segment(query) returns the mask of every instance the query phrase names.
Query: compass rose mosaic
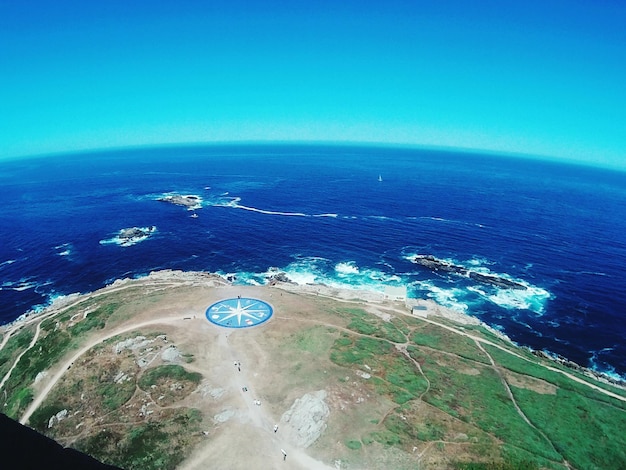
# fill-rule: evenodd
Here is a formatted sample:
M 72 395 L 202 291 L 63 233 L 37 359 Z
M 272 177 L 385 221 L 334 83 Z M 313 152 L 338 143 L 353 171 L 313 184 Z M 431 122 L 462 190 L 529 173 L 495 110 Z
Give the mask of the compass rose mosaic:
M 206 313 L 206 317 L 210 322 L 219 326 L 234 328 L 245 328 L 259 325 L 269 320 L 273 313 L 273 308 L 267 303 L 258 299 L 248 298 L 233 298 L 218 301 L 207 308 Z

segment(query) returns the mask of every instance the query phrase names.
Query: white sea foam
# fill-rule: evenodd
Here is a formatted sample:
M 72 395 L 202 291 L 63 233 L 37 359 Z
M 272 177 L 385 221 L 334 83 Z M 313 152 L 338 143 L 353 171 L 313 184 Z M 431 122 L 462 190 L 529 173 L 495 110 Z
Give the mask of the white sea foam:
M 292 212 L 263 209 L 253 207 L 240 204 L 241 198 L 239 197 L 221 197 L 216 200 L 208 201 L 209 204 L 215 207 L 227 207 L 244 210 L 267 215 L 285 216 L 292 217 L 320 217 L 337 218 L 339 214 L 333 213 L 309 214 L 298 212 Z M 226 193 L 221 196 L 225 196 L 229 193 Z
M 483 298 L 505 309 L 520 309 L 529 310 L 539 315 L 543 315 L 546 301 L 551 298 L 551 294 L 545 289 L 523 283 L 527 287 L 525 290 L 517 289 L 513 289 L 495 288 L 489 289 L 476 286 L 469 286 L 467 289 L 477 294 Z
M 431 298 L 441 305 L 461 313 L 467 313 L 469 306 L 460 299 L 465 296 L 465 290 L 455 287 L 446 289 L 436 286 L 430 281 L 423 280 L 412 283 L 413 287 L 426 292 L 427 297 Z
M 341 262 L 343 263 L 338 263 L 335 267 L 335 272 L 336 272 L 340 275 L 355 274 L 359 274 L 359 268 L 352 262 Z
M 243 272 L 230 274 L 231 278 L 234 278 L 236 283 L 248 284 L 265 283 L 270 277 L 280 273 L 284 274 L 290 281 L 300 285 L 307 285 L 322 284 L 333 288 L 375 292 L 379 294 L 383 292 L 386 286 L 393 285 L 405 284 L 404 280 L 399 276 L 388 274 L 376 269 L 360 268 L 352 261 L 345 261 L 333 265 L 328 259 L 319 257 L 302 257 L 282 268 L 270 268 L 264 273 L 255 273 Z M 218 273 L 228 280 L 229 274 Z

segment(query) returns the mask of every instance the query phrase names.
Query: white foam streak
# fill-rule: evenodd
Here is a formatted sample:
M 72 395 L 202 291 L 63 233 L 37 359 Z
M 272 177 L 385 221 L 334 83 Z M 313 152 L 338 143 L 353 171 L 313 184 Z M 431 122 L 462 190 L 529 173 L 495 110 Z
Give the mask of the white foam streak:
M 268 215 L 295 217 L 320 217 L 337 218 L 339 214 L 333 213 L 309 214 L 298 212 L 293 212 L 277 211 L 257 208 L 240 204 L 241 198 L 239 197 L 233 197 L 226 201 L 223 199 L 217 201 L 211 204 L 215 207 L 228 207 Z
M 307 214 L 302 213 L 288 212 L 273 211 L 260 209 L 242 205 L 237 204 L 237 205 L 232 206 L 236 208 L 254 212 L 270 215 L 292 216 L 303 217 L 307 217 Z
M 0 264 L 0 268 L 1 268 L 8 265 L 12 264 L 17 260 L 11 259 L 5 261 L 1 263 Z

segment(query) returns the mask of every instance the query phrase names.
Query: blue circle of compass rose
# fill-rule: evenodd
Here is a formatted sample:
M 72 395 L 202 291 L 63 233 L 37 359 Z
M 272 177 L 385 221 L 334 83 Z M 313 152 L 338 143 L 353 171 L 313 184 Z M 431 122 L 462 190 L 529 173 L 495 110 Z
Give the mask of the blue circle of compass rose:
M 267 321 L 273 315 L 273 308 L 267 303 L 258 299 L 248 298 L 233 298 L 218 301 L 207 308 L 206 312 L 206 316 L 209 321 L 219 326 L 234 328 L 245 328 L 259 325 Z

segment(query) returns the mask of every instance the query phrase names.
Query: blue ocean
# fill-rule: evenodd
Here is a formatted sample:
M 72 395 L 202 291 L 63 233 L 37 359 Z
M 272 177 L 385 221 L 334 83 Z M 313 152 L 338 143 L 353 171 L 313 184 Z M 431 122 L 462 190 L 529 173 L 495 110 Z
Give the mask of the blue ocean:
M 38 310 L 60 296 L 97 289 L 121 277 L 139 277 L 160 269 L 199 270 L 219 273 L 243 284 L 264 284 L 268 272 L 284 271 L 292 281 L 383 291 L 386 285 L 407 285 L 409 297 L 430 298 L 450 308 L 467 313 L 502 331 L 518 344 L 552 353 L 617 377 L 626 378 L 626 295 L 624 269 L 626 262 L 626 173 L 538 160 L 459 152 L 377 147 L 262 145 L 147 148 L 38 157 L 0 162 L 0 323 L 10 322 L 31 309 Z M 474 277 L 430 268 L 414 263 L 417 255 L 428 255 L 467 271 L 512 281 L 524 287 L 516 289 L 477 282 Z M 119 231 L 129 227 L 154 228 L 146 238 L 124 244 Z M 200 197 L 194 209 L 157 200 L 173 193 Z

